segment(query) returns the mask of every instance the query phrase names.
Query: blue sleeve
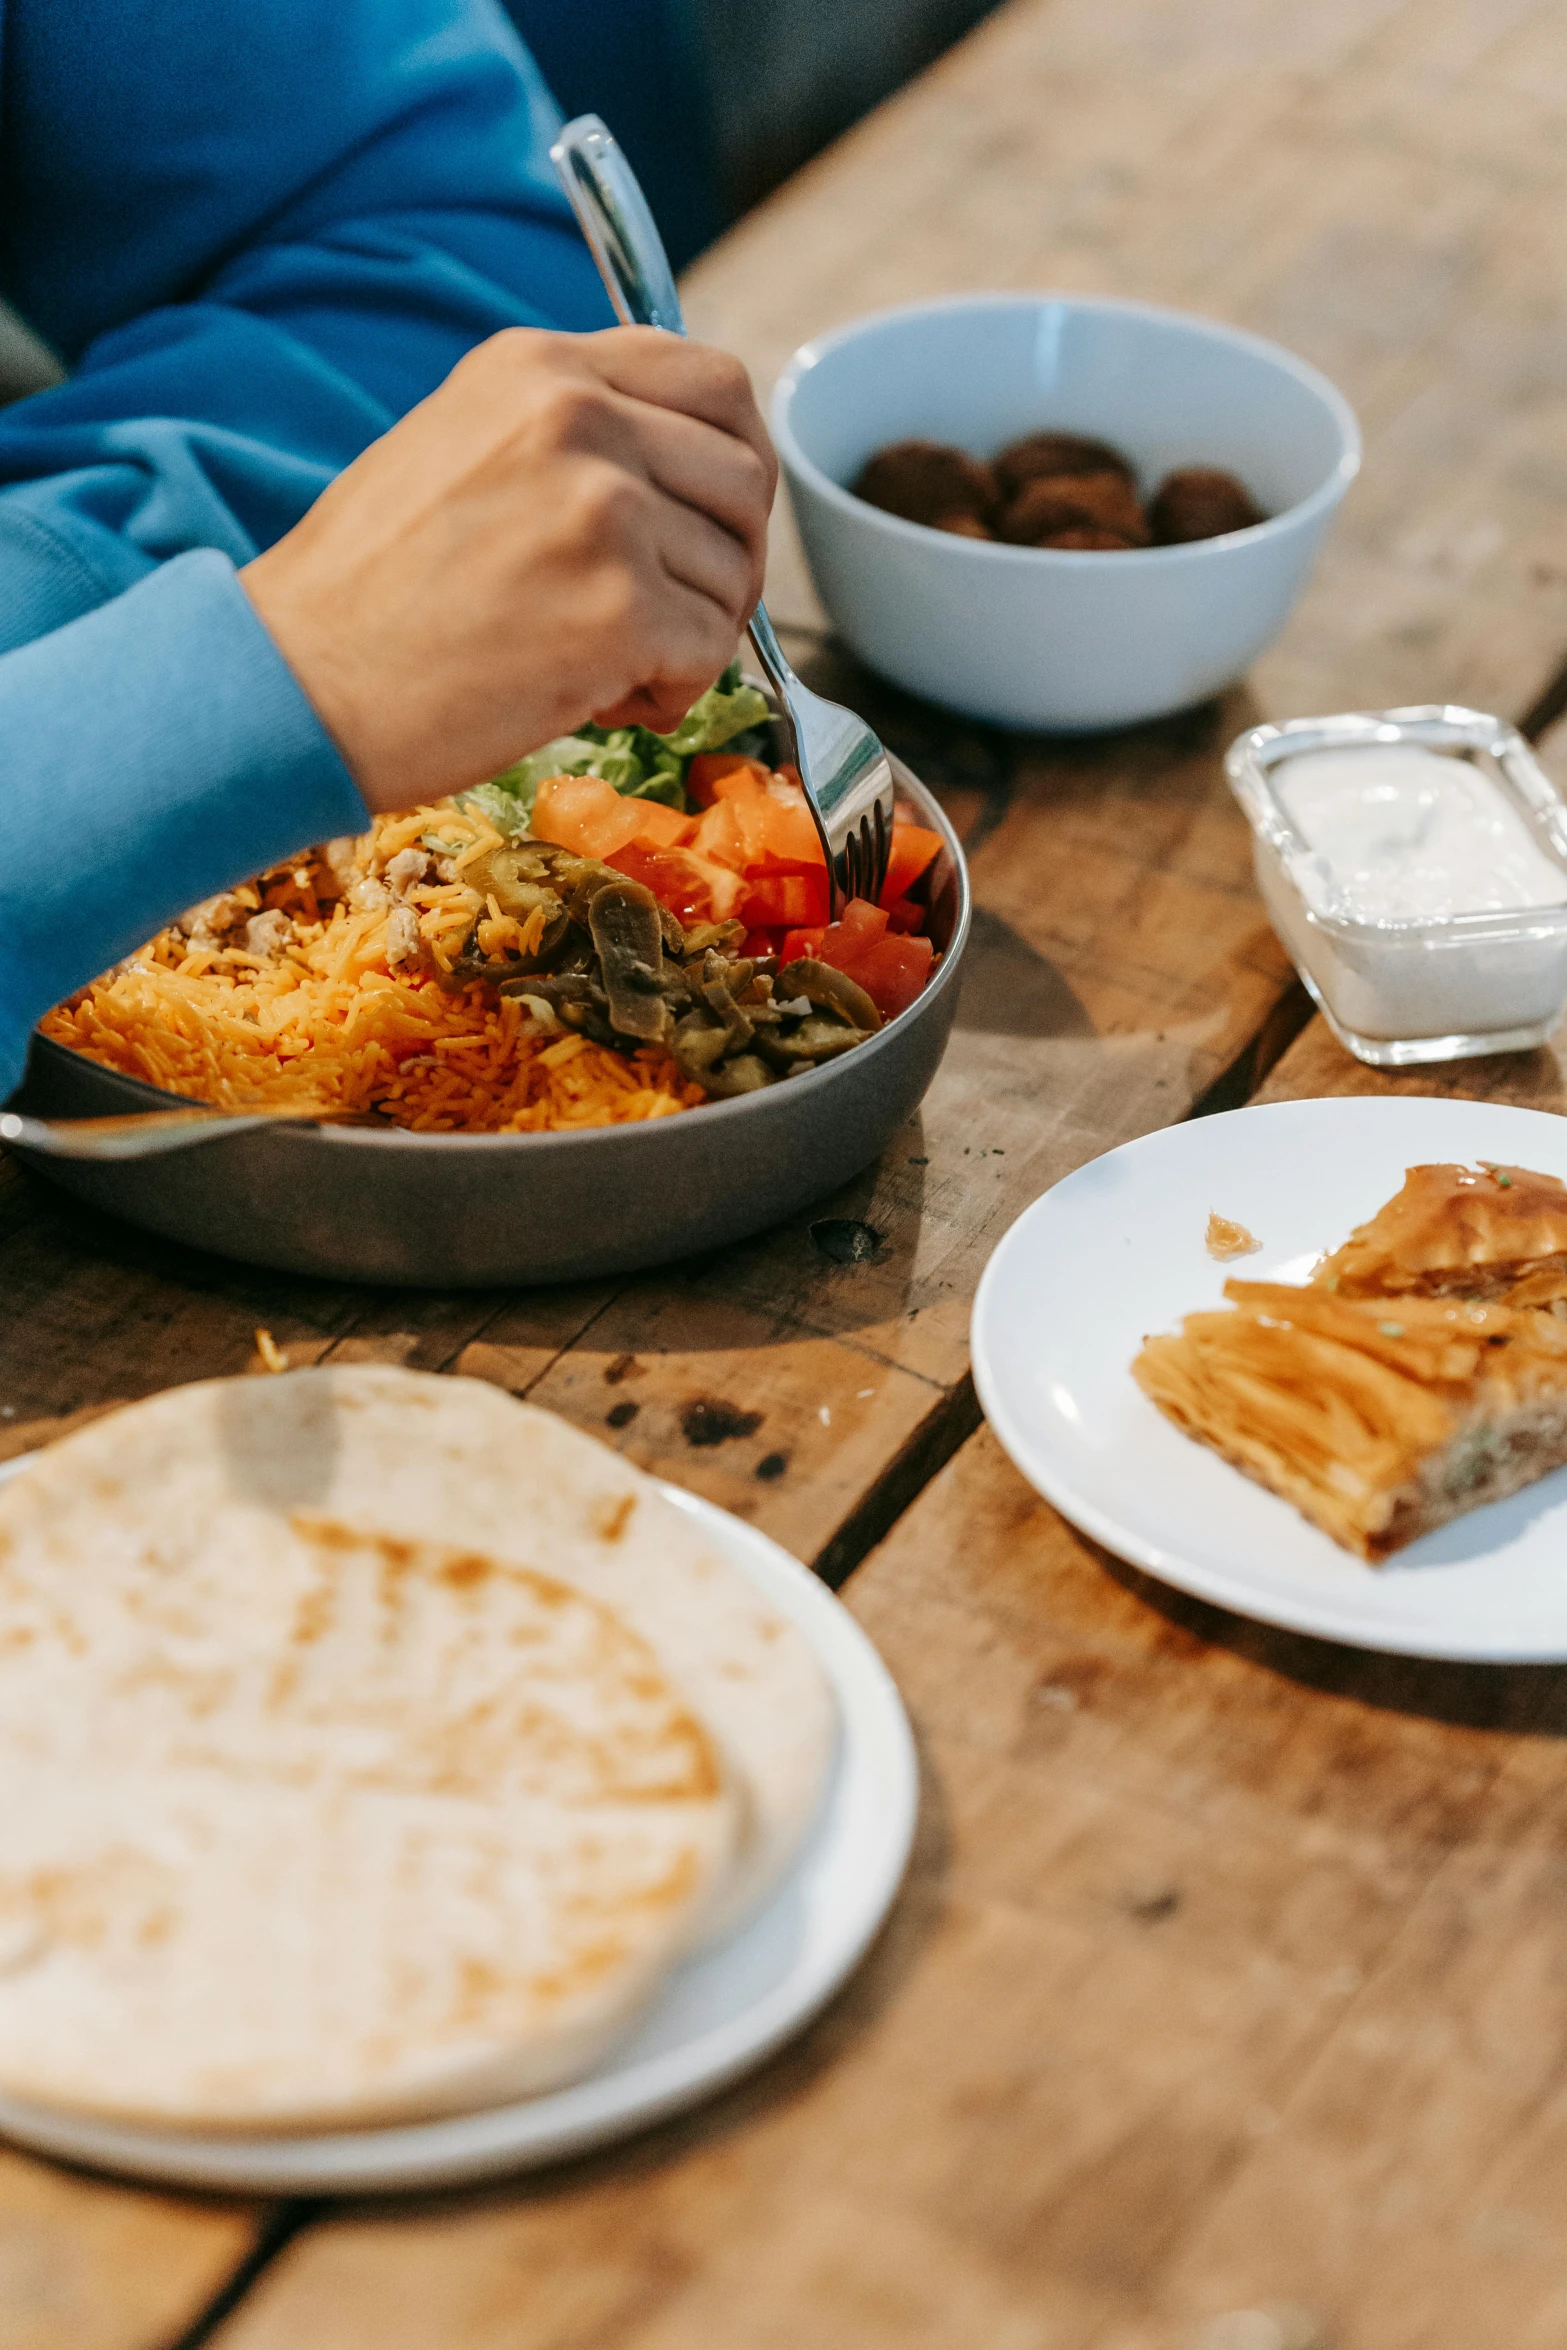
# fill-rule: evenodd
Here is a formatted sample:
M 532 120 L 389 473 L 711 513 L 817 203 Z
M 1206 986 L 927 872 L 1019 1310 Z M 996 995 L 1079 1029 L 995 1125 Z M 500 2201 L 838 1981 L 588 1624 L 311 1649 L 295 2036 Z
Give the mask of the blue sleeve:
M 495 0 L 136 0 L 5 0 L 0 71 L 0 290 L 67 361 L 72 379 L 0 413 L 0 652 L 38 636 L 118 593 L 174 554 L 209 545 L 241 563 L 293 525 L 334 473 L 439 382 L 466 348 L 508 324 L 601 327 L 611 315 L 547 162 L 555 109 Z
M 249 605 L 233 569 L 292 525 L 339 469 L 437 384 L 471 344 L 512 323 L 597 328 L 610 314 L 546 161 L 555 110 L 493 0 L 0 0 L 0 288 L 73 369 L 71 379 L 0 414 L 0 1100 L 16 1081 L 35 1018 L 191 903 L 316 839 L 364 828 L 367 814 L 348 773 Z
M 0 1102 L 19 1080 L 31 1028 L 42 1013 L 186 907 L 314 841 L 364 829 L 369 816 L 351 778 L 223 556 L 199 551 L 173 560 L 116 599 L 0 660 L 0 740 L 6 744 L 4 844 L 0 859 Z

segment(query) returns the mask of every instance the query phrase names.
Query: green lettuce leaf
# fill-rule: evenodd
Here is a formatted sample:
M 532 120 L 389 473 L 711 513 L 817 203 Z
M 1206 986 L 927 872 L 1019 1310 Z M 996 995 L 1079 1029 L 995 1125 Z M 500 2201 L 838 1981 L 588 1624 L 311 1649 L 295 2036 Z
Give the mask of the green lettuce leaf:
M 507 835 L 526 832 L 540 782 L 553 775 L 599 773 L 596 762 L 604 756 L 604 738 L 596 734 L 557 738 L 481 785 L 457 796 L 459 805 L 475 808 Z
M 758 690 L 742 683 L 736 660 L 669 735 L 661 736 L 640 725 L 610 730 L 591 724 L 547 744 L 487 782 L 459 795 L 459 804 L 476 810 L 508 837 L 527 832 L 539 784 L 548 777 L 565 774 L 599 776 L 623 796 L 655 800 L 683 813 L 688 807 L 684 780 L 691 756 L 730 745 L 766 758 L 770 745 L 768 704 Z
M 736 660 L 688 712 L 678 727 L 662 739 L 677 755 L 688 756 L 725 747 L 742 731 L 764 724 L 771 714 L 762 692 L 742 682 Z
M 528 833 L 534 791 L 524 796 L 507 788 L 505 781 L 498 778 L 458 795 L 458 804 L 481 816 L 507 839 Z

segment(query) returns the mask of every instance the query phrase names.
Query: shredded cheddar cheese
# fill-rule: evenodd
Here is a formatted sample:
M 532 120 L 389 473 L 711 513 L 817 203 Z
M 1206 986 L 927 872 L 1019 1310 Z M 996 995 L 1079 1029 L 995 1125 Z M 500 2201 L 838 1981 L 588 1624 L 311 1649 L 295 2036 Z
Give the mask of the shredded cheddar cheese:
M 333 1113 L 375 1113 L 418 1132 L 532 1133 L 626 1123 L 674 1114 L 705 1099 L 661 1046 L 626 1054 L 561 1030 L 482 980 L 457 988 L 388 960 L 388 907 L 319 906 L 310 870 L 268 876 L 267 906 L 281 905 L 295 926 L 285 952 L 262 956 L 164 931 L 136 956 L 46 1016 L 41 1031 L 56 1042 L 166 1091 L 227 1108 L 287 1106 Z M 445 806 L 382 820 L 357 848 L 359 870 L 376 877 L 402 849 L 438 838 L 459 863 L 498 844 L 499 837 L 477 817 Z M 446 970 L 468 927 L 473 896 L 459 882 L 418 888 L 409 894 L 437 964 Z M 544 926 L 537 911 L 521 927 L 491 905 L 485 920 L 529 950 Z

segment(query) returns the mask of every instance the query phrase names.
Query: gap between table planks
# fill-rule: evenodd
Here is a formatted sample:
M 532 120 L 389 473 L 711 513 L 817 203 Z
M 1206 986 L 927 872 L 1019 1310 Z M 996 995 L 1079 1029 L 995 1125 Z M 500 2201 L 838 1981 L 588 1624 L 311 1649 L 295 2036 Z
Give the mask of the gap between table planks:
M 763 381 L 800 336 L 863 307 L 983 281 L 1145 292 L 1277 331 L 1333 372 L 1362 410 L 1374 458 L 1300 615 L 1255 680 L 1268 711 L 1455 695 L 1515 710 L 1540 683 L 1567 634 L 1567 577 L 1557 541 L 1566 494 L 1552 240 L 1560 212 L 1559 32 L 1542 6 L 1330 1 L 1287 13 L 1245 0 L 1216 12 L 1196 0 L 1016 5 L 740 229 L 695 273 L 692 316 L 747 355 Z M 91 1219 L 6 1170 L 0 1177 L 0 1370 L 13 1450 L 58 1429 L 67 1413 L 248 1363 L 253 1324 L 266 1321 L 300 1360 L 340 1348 L 496 1376 L 601 1426 L 618 1404 L 639 1405 L 621 1440 L 840 1568 L 962 1430 L 965 1297 L 989 1240 L 1035 1189 L 1109 1142 L 1186 1113 L 1227 1074 L 1242 1099 L 1287 976 L 1245 883 L 1243 841 L 1217 781 L 1214 752 L 1249 709 L 1234 699 L 1218 718 L 1081 751 L 1022 751 L 1008 806 L 1006 749 L 976 731 L 935 729 L 889 701 L 884 722 L 918 765 L 939 766 L 969 824 L 994 823 L 975 860 L 986 920 L 973 964 L 979 1026 L 960 1032 L 917 1141 L 826 1211 L 884 1232 L 872 1261 L 838 1267 L 819 1258 L 803 1228 L 638 1289 L 511 1300 L 376 1298 L 207 1264 Z M 250 2238 L 246 2214 L 148 2197 L 7 2158 L 0 2176 L 0 2335 L 20 2350 L 160 2350 Z M 700 2262 L 706 2222 L 671 2252 L 639 2222 L 636 2154 L 617 2167 L 600 2282 L 557 2272 L 534 2340 L 628 2339 L 613 2295 L 654 2289 L 677 2256 Z M 493 2213 L 463 2238 L 474 2285 L 428 2277 L 402 2300 L 408 2322 L 455 2295 L 471 2318 L 451 2341 L 516 2342 L 515 2314 L 482 2250 Z M 822 2197 L 815 2258 L 838 2281 L 837 2336 L 867 2340 L 886 2263 L 857 2290 L 856 2200 Z M 363 2342 L 351 2306 L 323 2312 L 310 2288 L 338 2256 L 327 2230 L 283 2264 L 305 2316 L 275 2339 Z M 750 1434 L 693 1449 L 680 1428 L 686 1405 L 707 1395 L 765 1418 Z M 782 523 L 775 577 L 795 618 L 814 617 Z M 548 2186 L 522 2199 L 545 2265 L 556 2209 Z M 985 1020 L 1032 1023 L 1014 1051 Z M 812 2143 L 794 2185 L 803 2197 L 825 2149 Z M 1008 2319 L 986 2341 L 1034 2340 Z M 713 2186 L 713 2230 L 731 2206 Z
M 1567 1725 L 1567 1675 L 1423 1666 L 1274 1634 L 1158 1589 L 1085 1544 L 1017 1478 L 987 1430 L 962 1448 L 849 1583 L 846 1601 L 888 1660 L 917 1722 L 926 1773 L 921 1834 L 909 1887 L 867 1966 L 816 2029 L 753 2083 L 632 2147 L 514 2187 L 335 2215 L 296 2242 L 218 2337 L 222 2350 L 684 2350 L 776 2350 L 817 2340 L 841 2350 L 1501 2350 L 1557 2350 L 1567 2283 L 1558 2220 L 1567 2174 L 1567 1986 L 1557 1959 L 1567 1915 L 1567 1822 L 1557 1741 Z M 1290 2334 L 1220 2333 L 1216 2318 L 1269 2306 L 1296 2312 Z

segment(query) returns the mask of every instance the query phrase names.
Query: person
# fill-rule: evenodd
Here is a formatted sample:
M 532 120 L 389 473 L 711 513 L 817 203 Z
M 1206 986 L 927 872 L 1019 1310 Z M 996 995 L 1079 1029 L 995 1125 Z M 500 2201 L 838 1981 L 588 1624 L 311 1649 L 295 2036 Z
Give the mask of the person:
M 759 591 L 775 463 L 743 369 L 725 355 L 651 331 L 615 328 L 546 156 L 558 117 L 494 0 L 155 0 L 0 0 L 7 139 L 0 289 L 72 373 L 0 414 L 0 1096 L 16 1085 L 36 1018 L 191 904 L 318 840 L 365 829 L 370 817 L 474 784 L 586 717 L 667 728 L 723 668 Z

